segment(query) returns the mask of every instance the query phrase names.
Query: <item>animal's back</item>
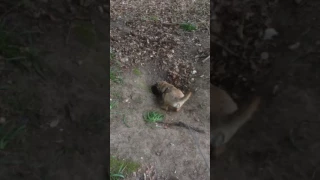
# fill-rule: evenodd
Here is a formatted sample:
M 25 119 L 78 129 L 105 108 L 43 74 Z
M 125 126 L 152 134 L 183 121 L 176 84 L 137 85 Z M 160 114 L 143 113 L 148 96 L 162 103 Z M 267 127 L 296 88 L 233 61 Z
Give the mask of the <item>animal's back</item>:
M 237 104 L 236 104 L 230 96 L 223 90 L 211 84 L 210 87 L 210 114 L 214 116 L 223 116 L 234 113 L 238 108 Z
M 211 98 L 211 102 L 210 107 L 211 111 L 210 116 L 211 140 L 211 144 L 215 150 L 217 155 L 221 153 L 220 148 L 221 146 L 223 150 L 224 145 L 232 138 L 239 128 L 241 128 L 246 122 L 250 120 L 252 115 L 257 109 L 260 102 L 260 98 L 258 97 L 254 98 L 252 102 L 248 106 L 243 108 L 239 110 L 237 105 L 229 95 L 223 90 L 211 84 L 210 94 Z

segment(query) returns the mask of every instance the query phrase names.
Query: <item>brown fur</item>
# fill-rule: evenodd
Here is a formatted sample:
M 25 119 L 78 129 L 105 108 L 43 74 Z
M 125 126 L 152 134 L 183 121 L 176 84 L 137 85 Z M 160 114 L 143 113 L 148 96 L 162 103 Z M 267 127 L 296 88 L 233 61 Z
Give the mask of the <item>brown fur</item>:
M 190 98 L 191 94 L 191 92 L 188 92 L 185 96 L 182 91 L 178 89 L 174 86 L 173 85 L 168 83 L 165 81 L 161 81 L 156 84 L 156 87 L 160 94 L 161 94 L 162 102 L 161 108 L 167 111 L 170 110 L 179 111 L 186 101 Z
M 211 144 L 211 148 L 213 149 L 216 156 L 220 154 L 224 151 L 226 145 L 234 135 L 246 122 L 250 120 L 253 114 L 257 109 L 259 105 L 260 101 L 260 97 L 255 97 L 248 106 L 242 109 L 238 109 L 237 105 L 227 93 L 221 89 L 211 84 L 210 91 L 211 100 L 210 104 L 211 112 L 210 111 Z

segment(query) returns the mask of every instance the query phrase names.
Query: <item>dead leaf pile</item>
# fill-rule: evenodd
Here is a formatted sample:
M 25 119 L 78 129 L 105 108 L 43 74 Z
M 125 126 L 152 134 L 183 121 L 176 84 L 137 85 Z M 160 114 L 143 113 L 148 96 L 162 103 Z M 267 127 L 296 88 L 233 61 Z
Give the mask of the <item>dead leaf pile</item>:
M 195 71 L 192 63 L 185 62 L 179 59 L 172 64 L 175 66 L 168 70 L 168 75 L 171 82 L 170 83 L 174 84 L 178 87 L 183 88 L 187 88 L 186 85 L 191 84 L 192 78 L 191 78 Z
M 127 28 L 123 27 L 119 27 L 111 28 L 111 32 L 110 34 L 112 47 L 116 53 L 118 59 L 128 59 L 128 64 L 132 66 L 137 63 L 144 63 L 148 61 L 153 60 L 157 62 L 157 64 L 168 64 L 174 55 L 174 48 L 178 43 L 180 39 L 175 39 L 171 32 L 170 28 L 165 27 L 161 27 L 160 23 L 152 23 L 143 21 L 139 23 L 135 23 L 134 21 L 127 21 L 125 25 Z
M 212 49 L 211 70 L 211 83 L 218 84 L 224 86 L 230 90 L 235 88 L 237 86 L 242 86 L 248 92 L 253 89 L 256 82 L 269 73 L 273 58 L 271 54 L 267 51 L 267 47 L 272 45 L 272 41 L 279 33 L 272 27 L 270 15 L 271 11 L 277 2 L 255 1 L 242 1 L 238 0 L 234 1 L 228 1 L 216 0 L 212 7 L 213 9 L 211 16 L 211 43 L 213 44 Z
M 195 56 L 203 55 L 203 49 L 200 53 L 184 56 L 190 49 L 186 44 L 186 39 L 196 39 L 192 33 L 185 32 L 179 27 L 179 23 L 190 21 L 197 22 L 198 30 L 207 31 L 209 15 L 209 2 L 202 1 L 196 2 L 185 0 L 169 2 L 153 1 L 146 1 L 141 4 L 141 1 L 131 0 L 127 2 L 121 2 L 114 0 L 111 3 L 111 22 L 110 33 L 111 45 L 116 57 L 116 60 L 120 62 L 123 68 L 131 67 L 139 65 L 152 64 L 156 67 L 155 71 L 166 72 L 168 76 L 166 80 L 180 88 L 184 89 L 183 85 L 187 85 L 191 83 L 195 68 L 193 64 L 197 62 L 194 59 Z M 198 49 L 202 49 L 197 41 L 193 41 L 187 43 Z M 191 4 L 195 4 L 194 8 Z M 209 52 L 204 53 L 209 55 Z
M 156 166 L 150 165 L 149 164 L 146 168 L 142 169 L 138 169 L 138 171 L 133 173 L 133 176 L 139 178 L 137 179 L 150 180 L 155 180 L 157 179 L 157 175 L 155 167 Z

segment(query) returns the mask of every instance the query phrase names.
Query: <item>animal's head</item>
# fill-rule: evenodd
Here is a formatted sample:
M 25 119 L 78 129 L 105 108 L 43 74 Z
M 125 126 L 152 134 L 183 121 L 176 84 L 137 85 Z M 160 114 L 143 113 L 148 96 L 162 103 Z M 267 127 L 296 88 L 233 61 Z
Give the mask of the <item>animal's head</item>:
M 160 91 L 158 87 L 159 83 L 157 83 L 153 85 L 152 84 L 151 89 L 154 95 L 159 96 L 161 96 L 162 92 Z
M 158 83 L 157 81 L 157 86 L 159 90 L 161 90 L 169 85 L 166 81 L 159 81 Z
M 155 95 L 161 95 L 167 88 L 169 84 L 165 81 L 160 81 L 158 82 L 151 87 L 152 91 Z

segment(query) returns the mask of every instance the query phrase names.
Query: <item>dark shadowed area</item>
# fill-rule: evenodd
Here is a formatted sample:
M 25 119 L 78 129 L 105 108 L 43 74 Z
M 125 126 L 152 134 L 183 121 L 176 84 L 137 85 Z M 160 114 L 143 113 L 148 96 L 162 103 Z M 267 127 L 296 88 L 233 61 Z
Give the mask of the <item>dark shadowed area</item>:
M 261 95 L 264 99 L 262 106 L 251 122 L 245 125 L 231 141 L 226 152 L 211 164 L 212 169 L 211 178 L 216 179 L 236 179 L 240 180 L 263 179 L 291 180 L 310 179 L 320 179 L 319 165 L 320 161 L 319 153 L 320 149 L 319 137 L 320 120 L 319 111 L 320 89 L 319 73 L 320 67 L 319 54 L 320 40 L 319 29 L 320 25 L 319 16 L 320 2 L 315 0 L 307 1 L 290 0 L 276 1 L 263 0 L 255 1 L 224 1 L 216 0 L 212 6 L 214 13 L 211 14 L 211 41 L 212 45 L 211 74 L 211 82 L 227 90 L 237 102 L 245 102 L 247 98 L 255 94 Z
M 108 95 L 108 58 L 109 50 L 108 33 L 109 5 L 104 1 L 68 1 L 60 0 L 54 1 L 42 0 L 30 1 L 26 0 L 20 1 L 1 0 L 0 5 L 0 174 L 1 180 L 37 180 L 50 179 L 72 180 L 107 179 L 107 149 L 109 145 L 109 138 L 107 110 Z

